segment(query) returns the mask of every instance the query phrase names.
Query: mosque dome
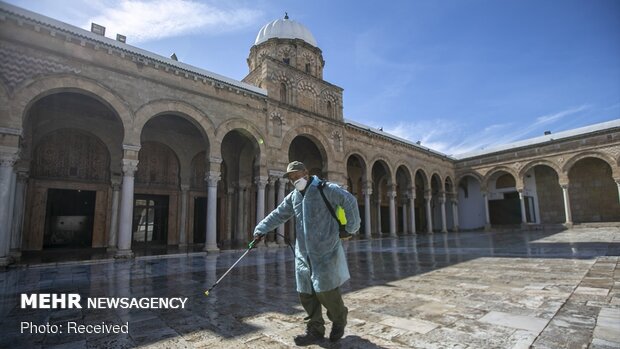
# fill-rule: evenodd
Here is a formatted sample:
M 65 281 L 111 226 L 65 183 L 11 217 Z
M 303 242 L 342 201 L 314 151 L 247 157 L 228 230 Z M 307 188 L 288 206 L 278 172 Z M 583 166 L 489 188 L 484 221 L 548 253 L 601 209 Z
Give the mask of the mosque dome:
M 318 47 L 316 40 L 310 31 L 303 25 L 289 18 L 287 14 L 283 19 L 277 19 L 267 24 L 261 28 L 256 38 L 254 45 L 257 45 L 266 41 L 271 38 L 300 39 L 313 46 Z

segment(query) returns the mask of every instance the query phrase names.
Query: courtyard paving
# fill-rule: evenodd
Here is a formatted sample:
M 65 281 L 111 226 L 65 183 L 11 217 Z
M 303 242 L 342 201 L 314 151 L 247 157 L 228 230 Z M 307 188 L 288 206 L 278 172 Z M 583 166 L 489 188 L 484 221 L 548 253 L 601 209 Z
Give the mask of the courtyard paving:
M 538 231 L 466 232 L 442 234 L 421 234 L 369 240 L 354 240 L 345 243 L 352 279 L 341 288 L 349 311 L 349 322 L 343 339 L 337 343 L 323 342 L 311 348 L 620 348 L 620 227 L 571 229 L 558 232 Z M 128 261 L 98 261 L 17 266 L 0 273 L 0 348 L 285 348 L 294 346 L 292 338 L 304 330 L 303 313 L 295 291 L 293 256 L 289 248 L 260 248 L 253 250 L 207 297 L 203 293 L 230 267 L 243 251 L 229 251 L 209 255 L 193 254 L 140 258 Z M 83 299 L 91 297 L 188 297 L 185 309 L 20 309 L 21 293 L 79 293 Z M 21 322 L 63 325 L 70 321 L 80 324 L 128 324 L 128 333 L 116 334 L 39 334 L 21 333 Z

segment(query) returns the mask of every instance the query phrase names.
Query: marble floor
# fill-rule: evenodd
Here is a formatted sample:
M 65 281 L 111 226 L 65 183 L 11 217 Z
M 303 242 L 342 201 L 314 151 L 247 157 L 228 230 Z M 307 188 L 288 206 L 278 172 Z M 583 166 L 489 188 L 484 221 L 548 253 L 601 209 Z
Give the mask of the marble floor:
M 353 240 L 345 243 L 352 278 L 342 288 L 349 315 L 345 337 L 335 344 L 326 340 L 310 348 L 620 348 L 620 227 L 600 227 L 555 231 L 510 231 L 421 234 L 369 240 Z M 285 348 L 294 346 L 292 338 L 304 330 L 303 313 L 295 291 L 293 256 L 289 248 L 253 249 L 207 297 L 203 294 L 237 259 L 244 251 L 230 251 L 207 255 L 198 253 L 143 257 L 132 260 L 78 262 L 17 266 L 0 273 L 0 348 Z M 20 298 L 21 293 L 79 293 L 83 299 L 91 297 L 188 297 L 183 309 L 21 309 Z M 90 324 L 128 324 L 128 333 L 33 333 L 21 329 L 23 322 L 37 325 Z

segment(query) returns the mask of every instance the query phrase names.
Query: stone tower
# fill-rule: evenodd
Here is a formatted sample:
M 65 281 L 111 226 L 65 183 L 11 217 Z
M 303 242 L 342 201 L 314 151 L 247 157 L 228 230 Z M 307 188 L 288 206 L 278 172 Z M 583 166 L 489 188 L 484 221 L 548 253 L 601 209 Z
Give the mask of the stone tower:
M 261 28 L 251 49 L 247 61 L 250 73 L 242 81 L 255 85 L 268 91 L 268 96 L 282 105 L 300 109 L 324 117 L 342 121 L 342 88 L 329 83 L 323 80 L 323 70 L 325 63 L 321 50 L 311 32 L 303 25 L 291 19 L 287 15 L 282 19 L 274 20 Z

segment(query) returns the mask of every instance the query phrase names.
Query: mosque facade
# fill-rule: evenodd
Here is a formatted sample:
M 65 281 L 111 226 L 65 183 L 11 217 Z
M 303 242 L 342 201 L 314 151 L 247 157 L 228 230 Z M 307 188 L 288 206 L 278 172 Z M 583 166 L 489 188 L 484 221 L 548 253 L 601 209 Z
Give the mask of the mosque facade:
M 153 246 L 198 247 L 211 253 L 251 241 L 253 226 L 278 204 L 292 188 L 281 176 L 290 160 L 304 161 L 311 173 L 345 186 L 358 200 L 362 221 L 361 238 L 505 227 L 539 228 L 550 225 L 607 224 L 620 221 L 620 120 L 541 137 L 492 150 L 453 157 L 343 118 L 343 89 L 323 79 L 324 59 L 315 39 L 306 27 L 288 18 L 275 20 L 261 28 L 247 60 L 249 73 L 241 82 L 125 44 L 122 37 L 114 40 L 11 5 L 0 3 L 0 266 L 19 259 L 22 252 L 61 249 L 106 249 L 118 257 L 130 257 L 136 249 Z M 278 227 L 278 233 L 291 237 L 294 233 L 292 223 Z M 283 245 L 281 236 L 270 240 Z

